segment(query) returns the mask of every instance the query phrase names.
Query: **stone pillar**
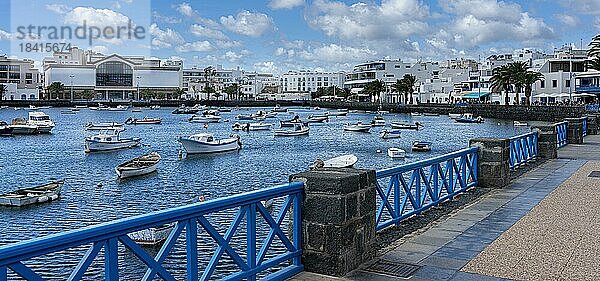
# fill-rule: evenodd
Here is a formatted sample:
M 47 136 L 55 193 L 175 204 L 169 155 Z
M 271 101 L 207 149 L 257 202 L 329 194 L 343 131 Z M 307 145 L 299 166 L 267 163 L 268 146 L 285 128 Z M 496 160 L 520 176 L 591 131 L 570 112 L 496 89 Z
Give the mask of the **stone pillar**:
M 567 129 L 567 143 L 570 144 L 582 144 L 583 142 L 583 119 L 581 118 L 567 118 L 564 120 L 568 122 Z
M 553 159 L 557 158 L 557 150 L 558 152 L 557 143 L 557 132 L 556 127 L 552 125 L 544 126 L 535 127 L 533 130 L 538 132 L 538 153 L 539 157 L 547 159 Z
M 596 135 L 598 134 L 598 130 L 599 128 L 598 123 L 600 120 L 598 119 L 598 115 L 592 114 L 590 115 L 588 115 L 588 135 Z
M 374 244 L 376 224 L 376 181 L 375 170 L 360 170 L 348 168 L 324 168 L 290 176 L 290 181 L 301 181 L 305 183 L 305 194 L 302 206 L 302 235 L 303 264 L 306 271 L 333 276 L 342 276 L 355 269 L 364 262 L 374 258 L 376 253 L 376 249 Z
M 493 138 L 476 138 L 470 140 L 470 147 L 474 146 L 479 147 L 478 160 L 478 185 L 482 187 L 497 188 L 502 188 L 508 185 L 510 181 L 510 169 L 509 165 L 510 153 L 509 139 Z

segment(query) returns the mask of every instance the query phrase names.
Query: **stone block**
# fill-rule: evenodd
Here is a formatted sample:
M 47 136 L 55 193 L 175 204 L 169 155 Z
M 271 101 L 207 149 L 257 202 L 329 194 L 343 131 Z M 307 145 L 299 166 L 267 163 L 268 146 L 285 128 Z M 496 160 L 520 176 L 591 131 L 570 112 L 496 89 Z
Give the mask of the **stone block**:
M 366 182 L 370 180 L 370 176 L 368 171 L 359 170 L 347 168 L 324 168 L 293 175 L 290 177 L 290 181 L 301 181 L 305 182 L 305 191 L 309 193 L 321 193 L 334 195 L 339 194 L 343 195 L 357 191 Z
M 478 171 L 478 178 L 479 186 L 494 188 L 501 188 L 507 185 L 510 181 L 510 171 L 509 167 L 510 151 L 510 143 L 509 139 L 487 138 L 470 139 L 470 146 L 474 146 L 479 148 Z
M 318 223 L 327 223 L 340 225 L 345 223 L 346 219 L 346 196 L 333 195 L 313 194 L 307 193 L 304 199 L 302 210 L 302 214 L 303 220 Z

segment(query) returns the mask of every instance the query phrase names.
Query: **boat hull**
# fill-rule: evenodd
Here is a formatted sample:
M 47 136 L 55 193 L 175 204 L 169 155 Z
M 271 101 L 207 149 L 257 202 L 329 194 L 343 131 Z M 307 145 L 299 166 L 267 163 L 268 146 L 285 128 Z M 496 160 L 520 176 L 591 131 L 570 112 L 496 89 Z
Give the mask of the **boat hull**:
M 297 130 L 274 130 L 274 136 L 298 136 L 307 135 L 309 134 L 309 130 L 307 127 L 306 129 L 295 131 Z
M 38 203 L 42 203 L 56 200 L 60 198 L 60 194 L 62 186 L 65 183 L 62 181 L 52 183 L 32 188 L 27 188 L 19 190 L 6 194 L 0 195 L 0 206 L 19 207 Z
M 132 139 L 122 139 L 118 141 L 107 142 L 88 139 L 85 140 L 85 151 L 89 153 L 90 152 L 110 151 L 114 150 L 127 149 L 139 146 L 141 139 L 136 138 Z
M 182 145 L 188 154 L 205 154 L 225 152 L 232 151 L 240 149 L 239 143 L 237 139 L 229 139 L 223 140 L 221 144 L 214 144 L 193 140 L 185 138 L 179 138 L 178 140 Z
M 189 122 L 194 123 L 219 123 L 221 119 L 221 117 L 198 117 L 198 116 L 190 119 Z
M 121 178 L 121 179 L 134 177 L 141 176 L 149 174 L 156 172 L 158 165 L 158 163 L 157 163 L 150 166 L 139 169 L 131 170 L 133 169 L 119 169 L 119 167 L 115 168 L 115 170 L 119 178 Z
M 9 125 L 9 129 L 10 127 L 12 130 L 12 134 L 19 135 L 25 135 L 36 134 L 38 129 L 37 126 L 21 125 Z

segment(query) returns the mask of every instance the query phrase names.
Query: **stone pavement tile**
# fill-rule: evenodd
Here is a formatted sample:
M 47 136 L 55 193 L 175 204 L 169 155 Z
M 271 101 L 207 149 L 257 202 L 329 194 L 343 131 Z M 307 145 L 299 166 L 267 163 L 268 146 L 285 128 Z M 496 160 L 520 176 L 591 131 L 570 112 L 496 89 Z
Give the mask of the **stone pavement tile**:
M 486 276 L 477 274 L 462 272 L 458 272 L 449 280 L 456 281 L 498 281 L 511 280 L 509 279 L 499 278 L 490 276 Z
M 343 279 L 335 277 L 308 272 L 304 271 L 296 275 L 289 279 L 287 280 L 292 281 L 324 281 L 343 280 Z
M 436 228 L 453 231 L 460 232 L 462 232 L 466 230 L 475 224 L 475 222 L 471 221 L 460 220 L 451 218 L 436 226 Z
M 413 252 L 418 252 L 431 254 L 436 251 L 440 248 L 440 246 L 432 245 L 421 244 L 417 243 L 413 243 L 409 241 L 407 241 L 393 250 L 392 251 Z
M 462 233 L 461 231 L 457 231 L 449 230 L 438 228 L 437 227 L 428 230 L 421 234 L 421 235 L 425 235 L 433 237 L 444 238 L 450 238 L 450 239 L 454 238 Z
M 480 252 L 480 251 L 475 250 L 461 249 L 457 248 L 453 248 L 445 246 L 440 249 L 434 253 L 433 254 L 432 256 L 442 257 L 449 258 L 454 258 L 461 259 L 470 260 L 477 256 Z
M 360 270 L 355 270 L 350 273 L 344 277 L 344 280 L 363 281 L 395 281 L 402 280 L 425 281 L 432 281 L 432 279 L 429 279 L 418 276 L 413 276 L 409 279 L 405 279 L 393 276 L 381 274 Z
M 431 255 L 431 253 L 426 253 L 414 251 L 407 251 L 393 250 L 381 256 L 382 259 L 387 260 L 394 262 L 417 263 Z
M 478 241 L 474 241 L 458 240 L 458 238 L 454 240 L 445 245 L 447 247 L 456 248 L 465 250 L 481 252 L 484 249 L 491 243 L 491 241 L 486 243 L 480 240 Z
M 439 268 L 443 268 L 455 270 L 460 270 L 463 266 L 467 264 L 468 260 L 459 259 L 455 258 L 450 258 L 434 256 L 429 256 L 420 262 L 419 264 L 423 265 L 427 265 L 434 266 Z
M 450 280 L 456 272 L 456 270 L 438 267 L 427 265 L 418 270 L 414 275 L 420 277 L 421 277 L 433 280 Z
M 445 245 L 447 243 L 453 239 L 451 238 L 443 238 L 430 236 L 423 234 L 422 234 L 408 240 L 407 242 L 409 242 L 426 245 L 441 246 Z

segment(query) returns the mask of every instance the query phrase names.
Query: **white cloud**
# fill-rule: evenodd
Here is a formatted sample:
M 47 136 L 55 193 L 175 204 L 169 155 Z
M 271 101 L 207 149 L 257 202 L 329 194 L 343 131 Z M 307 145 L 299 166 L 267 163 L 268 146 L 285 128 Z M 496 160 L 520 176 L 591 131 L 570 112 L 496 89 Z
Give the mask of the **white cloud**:
M 226 17 L 224 16 L 220 18 L 222 25 L 227 29 L 233 32 L 243 35 L 254 37 L 258 37 L 270 31 L 275 30 L 274 22 L 268 15 L 261 13 L 253 13 L 249 11 L 241 11 L 235 17 L 231 15 Z
M 214 49 L 211 43 L 207 41 L 197 41 L 190 43 L 186 43 L 176 48 L 177 53 L 178 52 L 206 52 L 211 51 Z
M 164 16 L 155 11 L 154 13 L 153 11 L 153 16 L 157 21 L 169 24 L 176 24 L 181 22 L 181 19 L 179 18 Z
M 253 64 L 254 68 L 257 72 L 264 73 L 277 73 L 279 72 L 277 67 L 275 63 L 272 61 L 265 61 L 263 62 L 258 62 Z
M 306 17 L 309 24 L 314 28 L 322 30 L 327 36 L 336 36 L 345 39 L 359 39 L 376 40 L 403 39 L 411 35 L 424 33 L 428 27 L 426 20 L 429 16 L 429 7 L 418 0 L 382 0 L 381 4 L 368 4 L 360 2 L 349 6 L 342 2 L 326 0 L 315 0 L 313 4 L 309 7 Z
M 250 55 L 251 54 L 250 51 L 246 50 L 243 50 L 238 53 L 237 53 L 233 51 L 227 51 L 224 56 L 224 59 L 227 59 L 228 61 L 233 63 L 241 61 L 244 58 Z
M 109 26 L 115 27 L 118 26 L 127 26 L 130 20 L 127 16 L 109 9 L 97 9 L 89 7 L 77 7 L 72 10 L 66 13 L 63 21 L 67 24 L 83 25 L 84 21 L 88 26 L 94 26 L 102 28 Z
M 291 9 L 296 7 L 301 6 L 304 4 L 304 0 L 271 0 L 270 4 L 269 2 L 269 7 L 273 9 Z
M 107 54 L 109 50 L 108 49 L 106 46 L 97 45 L 92 47 L 92 51 L 99 53 L 106 54 Z
M 227 40 L 229 39 L 224 33 L 219 30 L 211 29 L 203 26 L 199 24 L 193 24 L 190 28 L 190 32 L 196 36 L 214 39 Z
M 568 8 L 583 14 L 592 15 L 600 15 L 600 1 L 596 0 L 565 0 L 557 2 L 564 6 Z
M 565 25 L 569 27 L 574 27 L 578 26 L 580 22 L 578 18 L 567 14 L 556 14 L 555 17 L 558 21 Z
M 12 36 L 12 34 L 3 30 L 0 29 L 0 40 L 11 40 Z
M 241 42 L 232 40 L 217 40 L 214 42 L 217 47 L 221 49 L 225 49 L 236 48 L 242 46 Z
M 160 29 L 155 23 L 150 26 L 150 33 L 153 37 L 151 43 L 154 47 L 159 48 L 170 48 L 176 45 L 184 43 L 185 41 L 179 33 L 172 29 L 168 28 L 165 30 Z
M 335 44 L 330 44 L 309 50 L 301 51 L 299 55 L 305 60 L 316 61 L 334 62 L 338 63 L 347 62 L 359 62 L 366 61 L 371 59 L 375 59 L 377 55 L 376 51 L 366 48 L 358 48 L 347 46 L 342 46 Z
M 193 9 L 190 4 L 189 4 L 185 2 L 175 6 L 175 8 L 178 12 L 187 17 L 197 22 L 202 23 L 207 26 L 213 29 L 217 29 L 220 27 L 218 23 L 210 19 L 205 18 L 200 15 L 200 13 Z
M 61 4 L 48 4 L 45 6 L 47 10 L 60 14 L 65 14 L 71 10 L 68 6 Z

